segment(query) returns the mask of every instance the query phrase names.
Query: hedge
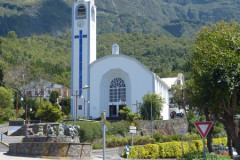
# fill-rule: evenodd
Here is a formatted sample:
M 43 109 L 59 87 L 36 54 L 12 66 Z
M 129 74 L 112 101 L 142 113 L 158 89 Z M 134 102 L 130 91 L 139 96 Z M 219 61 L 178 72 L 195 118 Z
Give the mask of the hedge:
M 107 135 L 106 138 L 106 146 L 107 148 L 118 147 L 127 145 L 131 145 L 131 137 L 117 137 L 113 135 Z M 155 143 L 155 140 L 153 139 L 148 136 L 134 136 L 134 145 L 145 145 L 151 143 Z M 93 149 L 98 149 L 102 148 L 102 144 L 95 144 L 97 143 L 93 144 Z
M 112 135 L 110 135 L 106 137 L 106 145 L 108 148 L 121 146 L 130 145 L 131 143 L 131 137 L 127 137 L 123 138 L 114 136 Z M 135 136 L 133 140 L 134 140 L 134 145 L 145 145 L 149 143 L 155 143 L 154 139 L 153 139 L 148 136 Z
M 181 147 L 181 142 L 164 142 L 166 143 L 149 144 L 142 146 L 130 147 L 130 152 L 128 157 L 131 159 L 143 158 L 147 159 L 166 158 L 181 158 L 182 154 Z M 203 151 L 203 145 L 202 140 L 195 140 L 191 142 L 183 142 L 184 150 L 183 149 L 184 155 L 199 153 L 202 153 Z M 226 137 L 224 138 L 219 138 L 213 139 L 213 143 L 216 144 L 221 144 L 226 145 L 226 141 L 227 139 Z
M 156 142 L 160 142 L 160 143 L 164 142 L 179 141 L 181 140 L 181 135 L 163 135 L 160 133 L 154 133 L 153 138 L 154 138 Z M 184 133 L 183 140 L 185 141 L 200 140 L 201 140 L 201 138 L 199 134 L 194 134 L 196 133 L 190 134 L 191 133 L 186 133 L 185 135 Z

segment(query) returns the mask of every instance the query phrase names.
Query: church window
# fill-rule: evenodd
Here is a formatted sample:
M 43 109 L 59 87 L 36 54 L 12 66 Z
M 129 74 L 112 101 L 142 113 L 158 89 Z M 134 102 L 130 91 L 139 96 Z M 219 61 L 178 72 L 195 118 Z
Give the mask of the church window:
M 77 10 L 77 19 L 86 19 L 86 7 L 84 5 L 80 5 Z
M 126 100 L 126 86 L 124 82 L 125 81 L 120 78 L 116 78 L 114 79 L 113 79 L 110 85 L 109 96 L 110 94 L 109 100 L 110 98 L 110 102 L 125 102 Z

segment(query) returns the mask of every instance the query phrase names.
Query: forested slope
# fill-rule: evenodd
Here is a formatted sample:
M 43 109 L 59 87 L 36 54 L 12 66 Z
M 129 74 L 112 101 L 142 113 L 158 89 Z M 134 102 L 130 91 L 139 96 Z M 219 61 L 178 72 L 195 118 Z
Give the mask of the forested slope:
M 216 22 L 220 20 L 234 20 L 239 22 L 240 12 L 240 0 L 158 0 L 95 0 L 98 12 L 97 23 L 97 30 L 100 34 L 113 32 L 120 33 L 148 33 L 179 37 L 194 37 L 196 31 L 203 25 L 212 22 Z M 71 25 L 71 4 L 72 0 L 0 0 L 0 35 L 7 35 L 8 31 L 15 31 L 20 37 L 27 36 L 34 34 L 48 34 L 56 36 L 62 36 L 62 34 L 67 32 L 70 33 Z
M 46 35 L 42 35 L 40 36 L 34 35 L 30 37 L 18 38 L 14 32 L 9 32 L 7 37 L 0 37 L 0 69 L 19 64 L 24 61 L 29 62 L 31 66 L 31 70 L 34 72 L 42 72 L 44 76 L 56 83 L 64 84 L 66 86 L 70 87 L 71 65 L 71 40 L 70 36 L 65 36 L 61 38 L 57 38 Z M 118 43 L 120 47 L 120 53 L 134 57 L 144 64 L 152 71 L 156 73 L 161 77 L 176 76 L 178 72 L 183 72 L 188 70 L 185 64 L 191 50 L 192 44 L 192 39 L 172 38 L 150 34 L 120 34 L 113 33 L 109 34 L 102 34 L 97 37 L 97 48 L 98 58 L 111 53 L 112 43 Z

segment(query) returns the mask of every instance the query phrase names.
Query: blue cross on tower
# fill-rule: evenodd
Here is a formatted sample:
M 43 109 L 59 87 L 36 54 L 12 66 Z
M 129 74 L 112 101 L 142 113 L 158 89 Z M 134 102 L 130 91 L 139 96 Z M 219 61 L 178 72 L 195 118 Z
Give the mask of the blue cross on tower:
M 82 93 L 82 50 L 83 38 L 87 38 L 87 35 L 83 35 L 82 32 L 82 30 L 80 30 L 79 33 L 79 35 L 75 35 L 74 38 L 76 38 L 74 39 L 79 38 L 79 97 Z

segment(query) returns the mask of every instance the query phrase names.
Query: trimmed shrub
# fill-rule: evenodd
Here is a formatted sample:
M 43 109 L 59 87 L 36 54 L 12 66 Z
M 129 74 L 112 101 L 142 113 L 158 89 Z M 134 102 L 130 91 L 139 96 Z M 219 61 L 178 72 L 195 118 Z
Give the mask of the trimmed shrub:
M 231 157 L 227 155 L 221 155 L 213 153 L 206 153 L 206 159 L 209 160 L 231 160 Z M 192 159 L 197 160 L 202 160 L 203 158 L 203 154 L 201 153 L 193 153 L 185 155 L 184 156 L 184 160 L 194 160 Z
M 201 140 L 202 139 L 200 135 L 195 133 L 190 133 L 192 134 L 188 133 L 185 133 L 183 136 L 183 140 L 186 141 L 199 140 Z
M 159 146 L 156 144 L 148 144 L 143 148 L 145 149 L 144 156 L 145 159 L 155 159 L 159 157 Z
M 145 148 L 142 146 L 138 146 L 134 147 L 130 147 L 130 152 L 128 158 L 131 159 L 135 159 L 137 157 L 141 159 L 145 158 L 145 156 L 146 152 L 145 154 Z M 124 152 L 124 158 L 128 157 L 126 156 L 126 152 Z
M 153 139 L 154 138 L 156 142 L 163 142 L 163 135 L 160 133 L 154 133 L 153 135 Z
M 131 137 L 128 137 L 122 138 L 111 135 L 108 135 L 106 138 L 106 146 L 109 148 L 121 146 L 130 145 L 131 143 Z M 148 144 L 155 143 L 154 139 L 152 139 L 148 136 L 137 136 L 135 137 L 134 138 L 134 145 L 144 145 Z
M 203 142 L 200 140 L 194 140 L 193 142 L 195 145 L 198 152 L 203 152 Z M 205 144 L 206 144 L 206 143 L 205 142 Z
M 224 138 L 213 138 L 212 143 L 215 144 L 220 144 L 224 146 L 227 146 L 227 137 L 222 137 Z
M 182 154 L 181 146 L 181 142 L 164 142 L 166 143 L 148 144 L 145 146 L 143 146 L 131 147 L 130 152 L 130 156 L 128 157 L 134 159 L 143 158 L 147 159 L 166 158 L 181 158 Z M 183 142 L 183 152 L 186 158 L 187 157 L 189 159 L 194 159 L 195 155 L 202 155 L 203 149 L 203 144 L 201 140 L 195 140 L 191 142 Z M 227 138 L 216 138 L 218 139 L 213 139 L 214 142 L 216 142 L 216 144 L 224 144 L 226 139 Z M 221 158 L 225 158 L 225 157 L 218 157 L 218 155 L 210 154 L 208 155 L 209 159 Z M 226 159 L 228 159 L 228 157 L 226 157 Z M 157 148 L 158 150 L 158 151 L 156 150 Z
M 180 158 L 182 156 L 181 147 L 181 142 L 168 142 L 164 143 L 161 143 L 157 144 L 159 147 L 159 157 L 162 158 Z M 189 151 L 188 146 L 187 148 L 188 144 L 187 142 L 184 142 L 184 146 L 186 147 L 185 150 L 186 153 L 190 152 Z

